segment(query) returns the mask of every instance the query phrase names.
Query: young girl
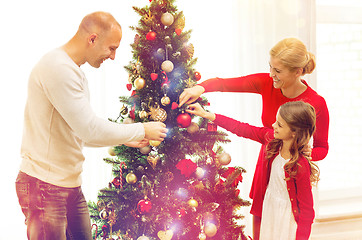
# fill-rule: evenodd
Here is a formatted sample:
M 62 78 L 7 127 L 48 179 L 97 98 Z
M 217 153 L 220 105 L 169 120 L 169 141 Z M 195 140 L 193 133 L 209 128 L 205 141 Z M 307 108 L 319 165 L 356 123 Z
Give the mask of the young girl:
M 310 104 L 299 101 L 294 102 L 288 102 L 280 106 L 277 112 L 275 123 L 272 125 L 273 129 L 262 127 L 257 127 L 231 119 L 225 116 L 205 111 L 198 103 L 189 105 L 187 112 L 209 119 L 225 129 L 234 133 L 239 136 L 251 139 L 263 143 L 261 155 L 263 160 L 258 162 L 261 172 L 260 182 L 258 186 L 262 186 L 261 193 L 261 199 L 253 199 L 251 212 L 260 212 L 261 219 L 260 240 L 306 240 L 309 238 L 314 217 L 313 200 L 311 187 L 311 183 L 318 181 L 319 173 L 319 168 L 303 156 L 303 149 L 308 143 L 315 130 L 315 125 L 316 117 L 314 108 Z
M 313 148 L 305 147 L 304 154 L 308 160 L 319 161 L 325 158 L 328 152 L 329 146 L 328 142 L 329 114 L 325 99 L 312 89 L 303 78 L 304 75 L 312 73 L 316 67 L 316 63 L 314 54 L 308 51 L 304 43 L 296 38 L 284 38 L 269 50 L 270 58 L 269 62 L 270 68 L 269 73 L 261 73 L 251 74 L 244 76 L 228 78 L 212 78 L 204 81 L 191 88 L 186 88 L 180 96 L 179 108 L 183 105 L 192 103 L 199 98 L 202 93 L 222 91 L 220 92 L 244 92 L 260 94 L 262 101 L 262 108 L 261 119 L 264 127 L 272 128 L 277 111 L 282 104 L 292 101 L 301 101 L 309 103 L 315 108 L 316 114 L 316 130 L 313 137 Z M 260 182 L 259 168 L 256 168 L 249 196 L 254 201 L 261 198 L 260 186 L 256 184 Z M 254 240 L 259 240 L 259 234 L 261 219 L 259 213 L 253 212 L 253 236 Z M 262 164 L 257 163 L 257 167 Z

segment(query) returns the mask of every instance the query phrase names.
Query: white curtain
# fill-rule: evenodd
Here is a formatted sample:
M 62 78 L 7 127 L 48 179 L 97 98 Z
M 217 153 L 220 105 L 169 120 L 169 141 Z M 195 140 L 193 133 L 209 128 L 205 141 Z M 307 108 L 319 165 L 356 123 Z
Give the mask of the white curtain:
M 139 16 L 134 13 L 131 6 L 142 6 L 149 4 L 149 0 L 121 1 L 117 0 L 101 1 L 89 0 L 53 2 L 42 0 L 27 1 L 23 0 L 8 1 L 1 9 L 0 22 L 4 35 L 0 38 L 0 51 L 2 56 L 0 60 L 3 87 L 0 88 L 1 120 L 0 128 L 2 135 L 1 144 L 3 164 L 0 177 L 1 204 L 4 216 L 0 218 L 0 239 L 26 239 L 24 220 L 17 202 L 14 183 L 20 162 L 19 152 L 21 140 L 23 111 L 25 103 L 27 80 L 32 67 L 45 52 L 66 42 L 72 37 L 81 19 L 85 14 L 99 10 L 111 12 L 123 27 L 123 38 L 115 61 L 106 61 L 100 69 L 93 69 L 85 64 L 83 68 L 89 80 L 92 106 L 100 117 L 116 117 L 121 106 L 118 100 L 118 96 L 130 94 L 126 89 L 127 75 L 123 68 L 131 59 L 131 49 L 129 44 L 133 42 L 134 33 L 127 27 L 138 23 Z M 195 47 L 195 57 L 198 57 L 197 69 L 201 74 L 203 80 L 213 77 L 234 77 L 259 72 L 268 72 L 269 50 L 275 43 L 285 37 L 294 36 L 300 38 L 313 53 L 315 48 L 315 0 L 231 0 L 223 1 L 216 0 L 202 1 L 180 0 L 175 3 L 184 12 L 186 19 L 186 29 L 193 29 L 191 40 Z M 212 102 L 209 110 L 260 126 L 261 106 L 260 96 L 249 94 L 227 93 L 209 93 L 205 95 Z M 111 179 L 111 169 L 101 159 L 107 156 L 107 148 L 85 150 L 86 159 L 83 177 L 83 189 L 88 200 L 96 200 L 97 191 L 106 186 Z M 247 169 L 241 189 L 242 198 L 247 198 L 260 145 L 256 143 L 230 135 L 231 143 L 224 146 L 226 151 L 232 155 L 232 165 L 239 165 Z M 242 213 L 247 216 L 243 223 L 247 225 L 246 233 L 251 235 L 251 226 L 249 209 L 245 208 Z

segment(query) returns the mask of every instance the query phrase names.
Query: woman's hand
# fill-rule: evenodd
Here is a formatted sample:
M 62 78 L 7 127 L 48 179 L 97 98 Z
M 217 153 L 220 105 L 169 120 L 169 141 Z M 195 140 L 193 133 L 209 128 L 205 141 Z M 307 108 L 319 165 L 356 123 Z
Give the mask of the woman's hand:
M 135 141 L 126 143 L 124 145 L 129 147 L 140 148 L 145 147 L 149 145 L 149 140 L 145 138 L 139 141 Z
M 208 119 L 211 121 L 215 120 L 215 114 L 210 112 L 205 111 L 199 103 L 193 103 L 195 104 L 191 104 L 187 107 L 186 112 Z
M 200 86 L 201 85 L 196 85 L 195 87 L 189 88 L 184 89 L 179 98 L 179 107 L 181 107 L 184 103 L 188 104 L 192 103 L 198 99 L 205 90 L 204 87 Z

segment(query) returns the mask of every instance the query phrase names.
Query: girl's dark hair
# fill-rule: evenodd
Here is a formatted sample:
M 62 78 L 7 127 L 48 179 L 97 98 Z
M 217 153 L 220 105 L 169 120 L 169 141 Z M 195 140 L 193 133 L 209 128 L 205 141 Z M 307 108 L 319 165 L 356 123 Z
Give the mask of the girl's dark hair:
M 291 130 L 295 135 L 293 142 L 289 150 L 291 155 L 291 158 L 284 166 L 285 171 L 289 174 L 291 178 L 295 177 L 297 173 L 298 169 L 298 160 L 301 154 L 303 156 L 303 148 L 307 145 L 315 130 L 316 116 L 314 107 L 307 103 L 300 101 L 296 101 L 292 102 L 288 102 L 282 105 L 279 109 L 279 113 L 281 117 L 285 120 Z M 268 143 L 267 148 L 267 160 L 270 160 L 276 156 L 279 152 L 282 146 L 283 141 L 279 139 L 273 139 Z M 319 180 L 319 167 L 310 161 L 309 162 L 311 169 L 310 179 L 313 184 Z

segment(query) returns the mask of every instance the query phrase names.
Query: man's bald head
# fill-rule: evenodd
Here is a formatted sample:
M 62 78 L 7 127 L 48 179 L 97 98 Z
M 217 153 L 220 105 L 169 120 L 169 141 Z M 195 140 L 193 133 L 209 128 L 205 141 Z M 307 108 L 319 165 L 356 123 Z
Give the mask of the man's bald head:
M 79 27 L 78 32 L 79 33 L 95 33 L 100 34 L 105 33 L 114 28 L 118 28 L 121 29 L 120 25 L 116 20 L 110 13 L 98 11 L 87 15 L 84 17 Z
M 69 42 L 64 45 L 64 48 L 68 54 L 73 60 L 79 66 L 87 62 L 92 66 L 97 68 L 107 59 L 114 60 L 116 52 L 122 38 L 122 30 L 120 25 L 111 14 L 99 11 L 86 15 L 82 21 L 77 32 Z

